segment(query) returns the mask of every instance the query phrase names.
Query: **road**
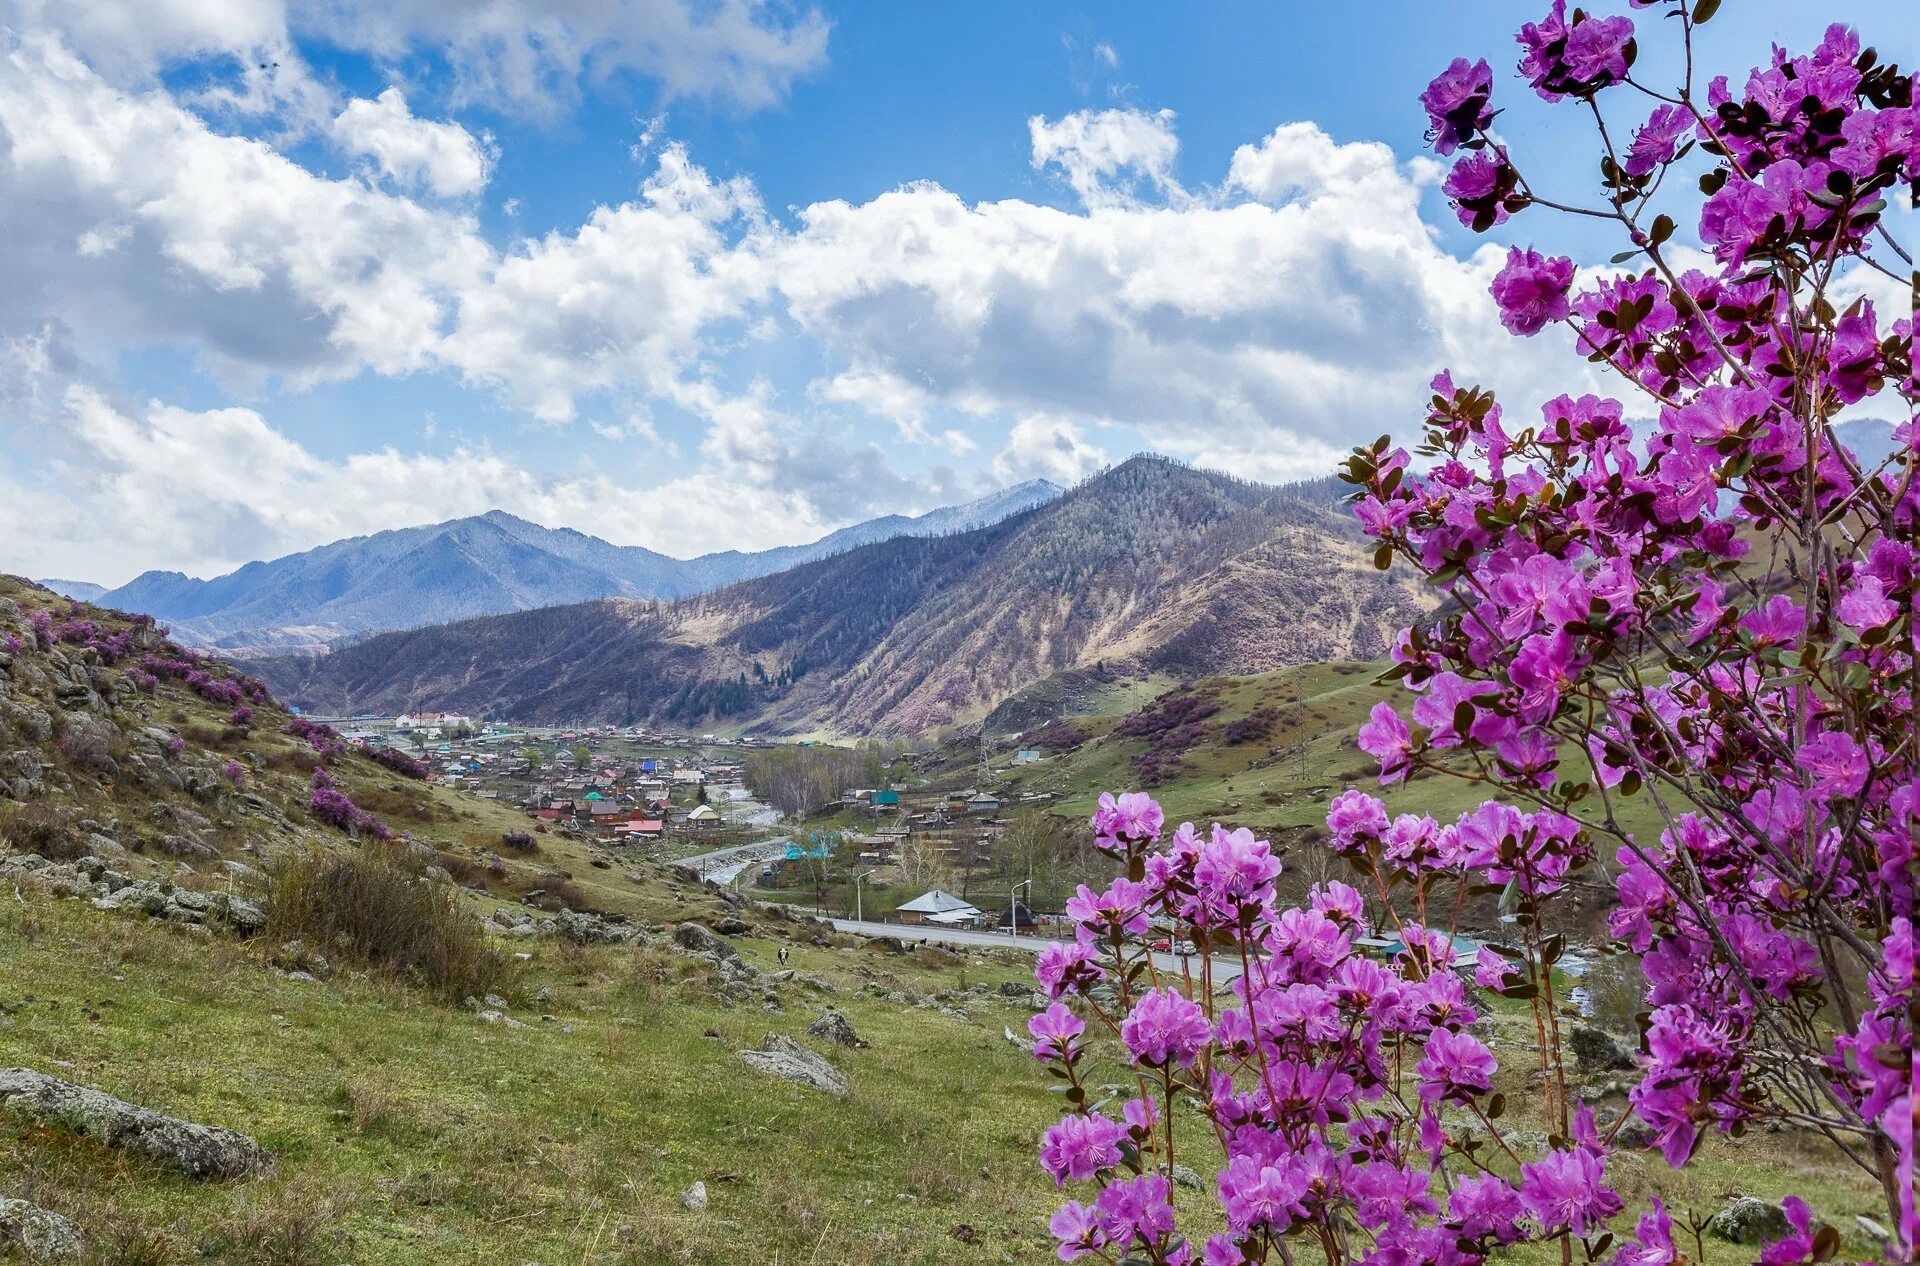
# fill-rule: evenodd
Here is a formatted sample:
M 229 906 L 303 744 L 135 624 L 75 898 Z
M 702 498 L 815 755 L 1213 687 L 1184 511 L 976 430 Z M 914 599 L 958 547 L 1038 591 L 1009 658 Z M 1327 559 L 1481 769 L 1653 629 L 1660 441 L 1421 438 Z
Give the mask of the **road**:
M 1007 934 L 925 925 L 903 925 L 835 918 L 831 920 L 836 930 L 848 934 L 873 937 L 890 936 L 907 943 L 922 941 L 984 948 L 1015 949 L 1038 954 L 1053 938 L 1026 935 L 1016 938 Z M 1178 977 L 1184 965 L 1199 966 L 1197 959 L 1156 952 L 1152 956 L 1157 970 Z M 1238 977 L 1241 972 L 1239 961 L 1215 957 L 1213 975 L 1216 987 Z
M 782 838 L 726 848 L 681 859 L 670 864 L 693 869 L 704 878 L 728 886 L 745 870 L 784 856 L 790 839 Z

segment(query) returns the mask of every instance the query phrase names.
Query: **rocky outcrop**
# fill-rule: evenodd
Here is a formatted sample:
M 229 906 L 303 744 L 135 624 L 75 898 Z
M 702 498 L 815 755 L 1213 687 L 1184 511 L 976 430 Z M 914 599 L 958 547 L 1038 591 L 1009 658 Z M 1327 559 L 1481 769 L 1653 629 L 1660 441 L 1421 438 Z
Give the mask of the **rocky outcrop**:
M 16 1251 L 28 1262 L 58 1262 L 78 1258 L 85 1249 L 85 1241 L 78 1228 L 67 1218 L 23 1200 L 0 1197 L 0 1252 Z
M 672 939 L 677 946 L 694 953 L 710 953 L 724 959 L 738 959 L 738 952 L 728 941 L 701 924 L 690 922 L 684 922 L 673 928 Z
M 23 880 L 59 897 L 88 898 L 97 909 L 127 913 L 140 913 L 185 927 L 227 931 L 240 936 L 252 935 L 266 925 L 267 913 L 259 903 L 227 892 L 206 892 L 177 886 L 168 880 L 134 879 L 114 867 L 111 861 L 93 855 L 69 863 L 56 863 L 35 854 L 17 854 L 0 860 L 0 877 Z
M 850 1094 L 850 1085 L 845 1077 L 823 1058 L 789 1038 L 769 1032 L 765 1037 L 761 1049 L 738 1052 L 739 1057 L 750 1066 L 761 1072 L 838 1097 Z
M 108 1147 L 126 1151 L 195 1179 L 232 1179 L 270 1173 L 274 1159 L 250 1137 L 223 1127 L 201 1125 L 132 1104 L 104 1092 L 55 1078 L 27 1067 L 0 1069 L 0 1107 L 44 1125 L 62 1127 L 87 1136 Z
M 868 1044 L 858 1037 L 851 1023 L 843 1013 L 836 1009 L 828 1009 L 806 1031 L 808 1036 L 852 1048 L 864 1048 Z
M 1786 1236 L 1791 1229 L 1781 1208 L 1766 1201 L 1741 1195 L 1707 1221 L 1706 1231 L 1717 1238 L 1744 1245 L 1760 1245 Z

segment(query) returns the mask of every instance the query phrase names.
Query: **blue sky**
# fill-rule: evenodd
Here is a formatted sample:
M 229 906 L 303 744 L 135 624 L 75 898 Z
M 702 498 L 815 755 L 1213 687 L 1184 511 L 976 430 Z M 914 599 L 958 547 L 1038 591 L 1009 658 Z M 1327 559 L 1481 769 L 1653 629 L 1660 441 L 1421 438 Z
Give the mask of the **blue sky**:
M 205 573 L 347 535 L 492 508 L 678 554 L 789 543 L 877 513 L 918 511 L 1033 476 L 1069 481 L 1144 447 L 1274 480 L 1319 473 L 1348 444 L 1414 420 L 1428 375 L 1451 364 L 1528 402 L 1587 381 L 1563 348 L 1504 338 L 1482 297 L 1497 251 L 1456 225 L 1438 194 L 1415 95 L 1454 53 L 1491 60 L 1503 131 L 1538 184 L 1585 189 L 1596 151 L 1567 108 L 1548 109 L 1511 76 L 1513 30 L 1537 4 L 1276 5 L 768 4 L 674 0 L 494 4 L 484 26 L 453 0 L 225 5 L 215 0 L 107 0 L 87 6 L 0 0 L 0 196 L 17 301 L 0 326 L 0 568 L 118 582 L 149 566 Z M 1912 21 L 1892 5 L 1730 4 L 1700 38 L 1702 65 L 1740 75 L 1777 41 L 1802 49 L 1837 15 L 1905 64 L 1916 60 Z M 1610 237 L 1530 213 L 1490 236 L 1600 260 L 1617 248 Z M 1678 73 L 1655 10 L 1639 10 L 1643 75 Z M 1622 98 L 1615 125 L 1630 128 L 1646 107 Z

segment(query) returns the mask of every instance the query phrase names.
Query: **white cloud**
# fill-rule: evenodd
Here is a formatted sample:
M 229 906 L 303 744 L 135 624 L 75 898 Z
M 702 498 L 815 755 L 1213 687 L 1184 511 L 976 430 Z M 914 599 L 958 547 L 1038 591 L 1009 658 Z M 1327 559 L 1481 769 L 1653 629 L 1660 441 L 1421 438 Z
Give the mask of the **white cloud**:
M 91 387 L 72 386 L 60 402 L 59 450 L 39 477 L 0 469 L 0 571 L 77 575 L 116 584 L 151 566 L 213 576 L 254 558 L 274 557 L 345 537 L 502 509 L 544 524 L 571 527 L 609 539 L 691 556 L 721 541 L 740 548 L 761 548 L 816 538 L 838 524 L 823 517 L 804 489 L 769 484 L 746 498 L 733 471 L 697 467 L 655 488 L 632 487 L 602 473 L 543 480 L 486 447 L 456 447 L 440 453 L 408 455 L 389 448 L 327 461 L 277 431 L 253 408 L 190 411 L 158 401 L 128 409 Z
M 148 84 L 173 65 L 204 62 L 233 76 L 207 90 L 207 100 L 250 113 L 289 105 L 309 123 L 324 124 L 328 92 L 299 57 L 297 41 L 309 36 L 395 65 L 422 56 L 444 59 L 455 80 L 454 101 L 551 114 L 577 98 L 584 83 L 626 73 L 652 79 L 665 98 L 704 97 L 756 109 L 782 100 L 794 80 L 824 65 L 830 25 L 816 9 L 738 0 L 398 0 L 0 0 L 0 26 L 54 32 L 116 84 Z
M 1004 485 L 1043 477 L 1067 487 L 1111 463 L 1111 458 L 1103 449 L 1083 439 L 1078 425 L 1068 419 L 1034 415 L 1019 420 L 1012 429 L 1005 444 L 994 458 L 994 474 Z
M 319 178 L 262 142 L 215 132 L 162 91 L 116 91 L 48 36 L 0 37 L 0 272 L 8 277 L 12 320 L 62 322 L 86 349 L 168 341 L 197 347 L 220 366 L 305 380 L 358 372 L 405 373 L 431 364 L 452 294 L 478 284 L 491 254 L 469 217 L 434 210 L 354 181 Z M 0 313 L 0 336 L 17 333 Z
M 1028 121 L 1033 168 L 1059 167 L 1083 204 L 1090 208 L 1129 203 L 1142 183 L 1164 196 L 1179 197 L 1182 192 L 1172 173 L 1179 149 L 1171 109 L 1152 113 L 1131 109 L 1110 109 L 1101 111 L 1080 111 L 1052 121 L 1036 115 Z
M 580 225 L 502 248 L 485 239 L 472 213 L 408 193 L 472 194 L 486 182 L 465 131 L 414 117 L 397 89 L 338 113 L 342 142 L 376 163 L 394 187 L 317 175 L 263 141 L 218 132 L 164 89 L 116 87 L 47 35 L 0 35 L 0 273 L 10 284 L 0 340 L 58 350 L 61 383 L 94 383 L 122 347 L 184 345 L 233 378 L 305 383 L 364 374 L 450 373 L 550 424 L 658 408 L 702 428 L 669 492 L 637 490 L 594 478 L 541 482 L 486 449 L 427 456 L 380 452 L 329 463 L 285 441 L 253 410 L 113 409 L 93 386 L 57 414 L 83 447 L 113 429 L 141 459 L 67 454 L 73 470 L 127 471 L 124 494 L 148 523 L 125 549 L 158 551 L 175 538 L 195 558 L 315 545 L 315 533 L 372 530 L 396 512 L 356 491 L 411 478 L 436 489 L 414 518 L 501 507 L 672 550 L 778 543 L 926 497 L 947 472 L 906 479 L 889 467 L 884 442 L 896 435 L 938 454 L 1006 440 L 971 464 L 1000 478 L 1075 478 L 1142 444 L 1270 478 L 1313 473 L 1357 439 L 1413 426 L 1431 374 L 1446 366 L 1497 385 L 1513 410 L 1590 380 L 1576 358 L 1501 331 L 1485 291 L 1501 252 L 1458 258 L 1442 249 L 1419 209 L 1435 169 L 1375 143 L 1338 144 L 1311 123 L 1291 123 L 1236 151 L 1218 186 L 1182 188 L 1171 113 L 1087 112 L 1029 124 L 1035 165 L 1063 171 L 1086 209 L 1068 210 L 1016 199 L 972 204 L 936 184 L 910 184 L 862 202 L 827 200 L 771 217 L 748 177 L 716 178 L 676 142 L 655 143 L 653 167 L 632 200 L 596 207 Z M 340 501 L 336 519 L 221 488 L 255 480 L 205 456 L 223 445 L 259 455 L 258 487 L 303 489 L 290 502 Z M 67 481 L 76 532 L 122 522 Z M 201 484 L 173 471 L 199 432 Z M 819 365 L 778 382 L 756 376 L 760 364 Z M 42 416 L 62 391 L 36 388 Z
M 487 183 L 493 160 L 490 142 L 474 136 L 458 123 L 415 118 L 401 90 L 390 86 L 373 99 L 359 98 L 350 101 L 333 122 L 330 135 L 339 149 L 352 156 L 369 158 L 385 176 L 403 188 L 424 188 L 444 198 L 477 194 Z

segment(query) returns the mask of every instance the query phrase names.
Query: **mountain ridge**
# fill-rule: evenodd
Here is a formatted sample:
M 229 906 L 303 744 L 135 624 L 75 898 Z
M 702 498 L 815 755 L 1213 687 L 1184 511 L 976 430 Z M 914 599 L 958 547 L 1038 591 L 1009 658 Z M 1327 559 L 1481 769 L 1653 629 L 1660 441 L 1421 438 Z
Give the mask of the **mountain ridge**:
M 548 528 L 497 509 L 477 516 L 347 538 L 276 559 L 251 562 L 205 581 L 174 571 L 150 571 L 89 598 L 106 606 L 150 614 L 167 621 L 183 639 L 232 655 L 314 650 L 381 631 L 608 597 L 680 598 L 899 535 L 936 535 L 983 525 L 1052 499 L 1062 490 L 1045 480 L 1029 480 L 976 500 L 912 516 L 890 515 L 845 527 L 813 542 L 754 552 L 724 551 L 682 560 L 638 546 L 619 546 L 570 528 Z
M 1152 457 L 1136 457 L 1045 503 L 980 528 L 936 537 L 897 537 L 672 602 L 613 598 L 385 634 L 324 657 L 252 661 L 250 666 L 294 702 L 328 711 L 394 712 L 415 708 L 448 708 L 517 720 L 731 726 L 761 732 L 921 733 L 978 719 L 1009 694 L 1053 675 L 1111 663 L 1183 676 L 1254 671 L 1272 665 L 1383 655 L 1393 632 L 1424 609 L 1419 590 L 1401 577 L 1374 572 L 1332 480 L 1282 487 L 1258 484 Z

